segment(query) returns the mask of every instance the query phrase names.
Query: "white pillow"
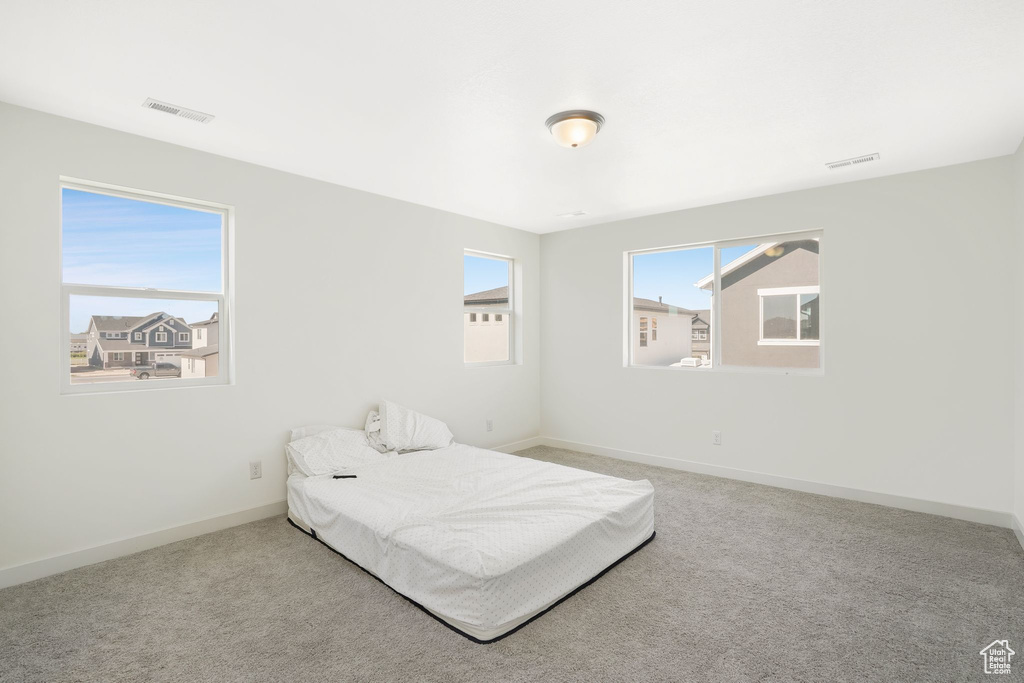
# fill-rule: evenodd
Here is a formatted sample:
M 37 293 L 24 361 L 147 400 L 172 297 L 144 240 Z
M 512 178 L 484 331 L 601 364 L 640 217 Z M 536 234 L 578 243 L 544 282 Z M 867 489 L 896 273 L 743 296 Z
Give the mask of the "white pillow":
M 381 440 L 388 450 L 398 451 L 423 450 L 442 448 L 450 445 L 454 438 L 445 423 L 389 401 L 382 401 L 379 407 L 380 427 Z
M 369 463 L 378 462 L 386 456 L 369 447 L 364 431 L 339 428 L 335 428 L 327 431 L 321 431 L 314 435 L 301 438 L 288 444 L 286 449 L 290 462 L 301 472 L 307 476 L 313 476 L 343 472 Z
M 315 435 L 322 432 L 332 430 L 341 429 L 342 427 L 331 425 L 310 425 L 292 429 L 289 442 L 293 442 L 306 437 Z

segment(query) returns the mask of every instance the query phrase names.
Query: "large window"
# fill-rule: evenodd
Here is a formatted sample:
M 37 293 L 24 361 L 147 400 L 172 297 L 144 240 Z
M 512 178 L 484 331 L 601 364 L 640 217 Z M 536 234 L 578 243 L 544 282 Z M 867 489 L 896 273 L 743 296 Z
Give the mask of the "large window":
M 513 363 L 513 309 L 513 260 L 505 257 L 467 251 L 464 255 L 464 363 L 476 365 Z
M 709 370 L 720 368 L 776 368 L 790 370 L 820 370 L 822 337 L 820 280 L 822 233 L 818 231 L 626 253 L 630 287 L 627 293 L 628 323 L 626 350 L 629 365 L 686 368 Z M 653 324 L 655 312 L 662 318 L 662 325 Z
M 61 259 L 62 279 L 61 344 L 62 391 L 71 393 L 228 383 L 229 378 L 230 327 L 229 248 L 230 211 L 227 207 L 69 180 L 61 186 Z M 202 344 L 207 361 L 204 376 L 182 375 L 183 359 L 203 337 L 193 334 L 194 325 L 216 332 L 218 346 Z M 71 345 L 71 338 L 85 338 L 85 352 Z

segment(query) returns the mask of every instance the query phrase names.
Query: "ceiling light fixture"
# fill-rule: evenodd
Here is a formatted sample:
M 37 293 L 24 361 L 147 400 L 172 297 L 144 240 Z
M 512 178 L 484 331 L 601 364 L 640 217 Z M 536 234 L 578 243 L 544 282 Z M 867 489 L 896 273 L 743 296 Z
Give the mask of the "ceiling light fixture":
M 605 121 L 604 117 L 596 112 L 585 110 L 571 110 L 554 114 L 546 120 L 546 125 L 559 145 L 569 148 L 576 148 L 585 146 L 591 142 L 600 130 Z

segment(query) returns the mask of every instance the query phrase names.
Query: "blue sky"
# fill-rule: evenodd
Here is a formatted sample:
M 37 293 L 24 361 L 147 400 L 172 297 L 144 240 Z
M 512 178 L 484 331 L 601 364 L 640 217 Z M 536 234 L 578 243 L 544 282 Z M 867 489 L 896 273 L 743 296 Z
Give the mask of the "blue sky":
M 508 262 L 492 259 L 464 255 L 464 295 L 501 287 L 508 285 Z
M 216 292 L 221 292 L 221 252 L 222 218 L 220 214 L 65 188 L 62 192 L 62 249 L 64 283 Z M 202 302 L 146 300 L 106 297 L 72 297 L 71 332 L 84 332 L 90 315 L 142 315 L 161 310 L 180 316 L 190 323 L 207 318 L 216 308 L 216 303 Z
M 711 309 L 711 295 L 709 291 L 699 289 L 693 285 L 713 271 L 713 247 L 703 247 L 664 252 L 637 254 L 633 256 L 634 296 L 655 300 L 661 295 L 663 303 L 693 310 Z M 724 265 L 757 246 L 753 244 L 721 249 L 721 264 Z

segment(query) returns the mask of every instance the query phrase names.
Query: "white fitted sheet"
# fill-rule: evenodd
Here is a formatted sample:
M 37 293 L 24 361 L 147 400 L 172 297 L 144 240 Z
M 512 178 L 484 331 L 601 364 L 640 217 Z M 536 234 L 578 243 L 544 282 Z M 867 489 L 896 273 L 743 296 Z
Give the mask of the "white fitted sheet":
M 648 540 L 653 534 L 653 487 L 645 480 L 634 482 L 526 458 L 455 444 L 446 448 L 391 457 L 352 471 L 356 479 L 291 476 L 288 481 L 289 515 L 301 527 L 315 531 L 318 538 L 451 626 L 483 642 L 498 638 L 559 601 Z

